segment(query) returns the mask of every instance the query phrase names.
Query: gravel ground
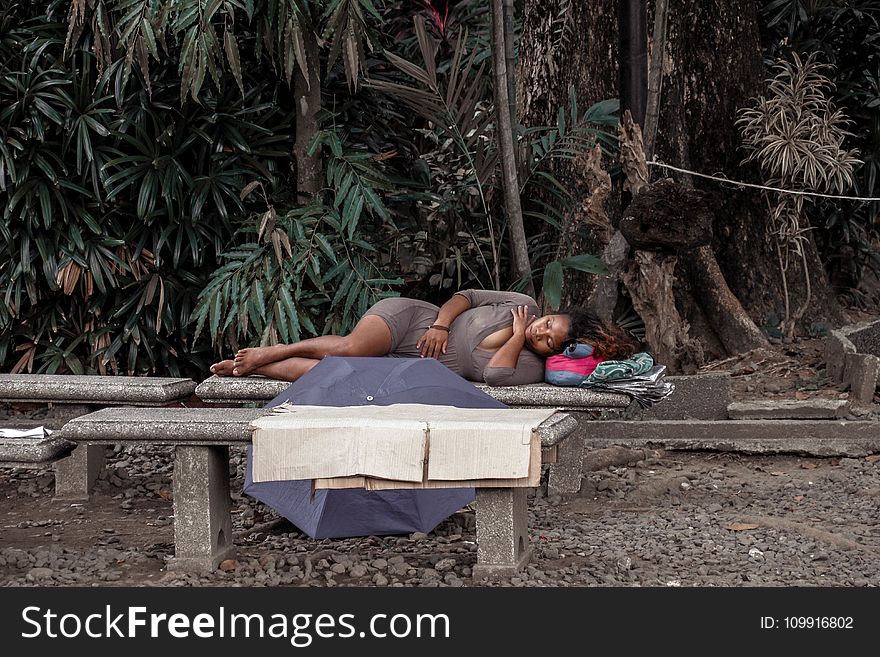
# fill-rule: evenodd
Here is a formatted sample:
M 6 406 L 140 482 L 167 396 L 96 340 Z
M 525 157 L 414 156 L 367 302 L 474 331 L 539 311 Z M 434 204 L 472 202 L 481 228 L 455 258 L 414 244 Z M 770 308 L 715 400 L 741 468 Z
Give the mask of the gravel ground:
M 877 586 L 880 581 L 880 524 L 876 508 L 880 494 L 880 457 L 824 459 L 788 455 L 752 456 L 729 453 L 668 452 L 626 467 L 612 467 L 586 475 L 581 495 L 567 499 L 548 498 L 539 488 L 529 502 L 529 524 L 535 555 L 524 572 L 494 585 L 559 587 L 572 586 Z M 243 452 L 232 452 L 233 521 L 239 557 L 212 573 L 196 576 L 167 571 L 166 564 L 173 552 L 171 456 L 166 448 L 116 448 L 91 502 L 84 504 L 52 502 L 53 478 L 51 467 L 31 470 L 0 468 L 0 517 L 0 585 L 7 586 L 229 586 L 472 586 L 471 570 L 476 558 L 473 509 L 461 509 L 429 534 L 314 541 L 260 503 L 240 494 L 243 471 Z

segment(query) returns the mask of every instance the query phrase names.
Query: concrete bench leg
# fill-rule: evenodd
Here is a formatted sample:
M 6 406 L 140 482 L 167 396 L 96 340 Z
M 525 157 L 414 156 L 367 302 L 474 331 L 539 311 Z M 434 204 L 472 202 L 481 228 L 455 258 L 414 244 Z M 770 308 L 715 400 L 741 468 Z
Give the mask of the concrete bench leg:
M 474 580 L 494 579 L 511 576 L 521 570 L 529 561 L 532 551 L 529 545 L 527 522 L 527 488 L 476 488 L 476 501 L 477 562 L 473 570 Z
M 230 509 L 229 464 L 228 448 L 224 446 L 177 446 L 173 476 L 174 504 L 175 557 L 170 565 L 174 570 L 209 571 L 214 569 L 224 560 L 232 557 L 234 553 Z
M 549 466 L 548 481 L 548 496 L 579 493 L 581 485 L 583 461 L 584 457 L 584 437 L 579 431 L 565 438 L 557 447 L 557 461 Z
M 55 499 L 63 501 L 88 501 L 95 482 L 104 466 L 106 455 L 106 449 L 105 445 L 79 444 L 68 457 L 57 461 L 54 465 L 55 479 Z

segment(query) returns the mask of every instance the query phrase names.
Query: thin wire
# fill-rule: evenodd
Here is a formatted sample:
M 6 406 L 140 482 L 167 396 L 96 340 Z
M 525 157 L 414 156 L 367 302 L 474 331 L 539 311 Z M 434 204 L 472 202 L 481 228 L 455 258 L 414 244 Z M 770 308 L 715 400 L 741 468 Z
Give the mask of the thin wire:
M 860 197 L 840 195 L 836 195 L 785 189 L 731 180 L 727 178 L 709 175 L 677 167 L 653 160 L 647 162 L 647 164 L 679 172 L 736 186 L 745 187 L 782 193 L 796 195 L 820 197 L 824 198 L 848 200 L 867 202 L 873 202 L 880 201 L 880 197 Z

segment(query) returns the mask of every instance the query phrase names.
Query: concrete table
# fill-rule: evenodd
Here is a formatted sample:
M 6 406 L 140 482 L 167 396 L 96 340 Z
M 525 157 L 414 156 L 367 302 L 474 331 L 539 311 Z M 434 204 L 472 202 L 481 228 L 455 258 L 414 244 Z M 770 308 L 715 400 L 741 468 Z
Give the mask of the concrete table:
M 478 388 L 504 404 L 514 408 L 553 408 L 571 413 L 578 422 L 579 429 L 560 445 L 551 462 L 548 484 L 548 495 L 577 494 L 580 489 L 582 474 L 582 462 L 586 438 L 592 430 L 589 423 L 597 419 L 611 419 L 620 418 L 632 403 L 628 396 L 598 392 L 576 387 L 563 387 L 541 383 L 517 386 L 488 386 L 484 384 L 473 384 Z M 198 385 L 195 393 L 203 402 L 221 405 L 264 405 L 286 389 L 291 383 L 257 376 L 243 377 L 224 377 L 212 376 Z
M 195 392 L 196 383 L 190 379 L 157 377 L 27 374 L 0 374 L 0 401 L 16 403 L 34 403 L 64 405 L 67 417 L 76 417 L 108 406 L 161 406 L 185 400 Z M 104 446 L 85 444 L 79 445 L 70 455 L 55 462 L 55 499 L 76 501 L 87 500 L 94 482 L 103 468 L 105 457 Z M 46 442 L 41 450 L 48 460 L 64 456 L 61 449 L 53 453 Z M 0 447 L 0 460 L 15 461 L 15 458 L 6 458 L 16 450 L 10 443 L 7 450 Z M 32 447 L 30 451 L 31 457 L 40 450 Z
M 234 554 L 231 526 L 228 461 L 228 446 L 249 444 L 251 440 L 250 423 L 269 411 L 262 409 L 232 408 L 108 408 L 71 420 L 61 432 L 65 440 L 95 444 L 159 444 L 175 446 L 175 460 L 173 480 L 175 524 L 175 557 L 171 567 L 188 570 L 211 570 Z M 531 554 L 527 524 L 527 488 L 487 488 L 476 488 L 477 563 L 474 569 L 475 580 L 512 575 L 527 563 Z M 577 421 L 567 413 L 556 413 L 538 427 L 542 450 L 549 453 L 576 431 Z

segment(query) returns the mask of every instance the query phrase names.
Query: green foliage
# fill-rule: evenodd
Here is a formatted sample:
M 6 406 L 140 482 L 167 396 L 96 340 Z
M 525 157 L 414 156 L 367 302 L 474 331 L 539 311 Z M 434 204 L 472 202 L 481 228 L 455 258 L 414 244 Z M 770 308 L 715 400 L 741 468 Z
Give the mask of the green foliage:
M 367 0 L 0 0 L 0 296 L 0 363 L 12 371 L 161 373 L 202 376 L 213 353 L 248 344 L 288 341 L 325 332 L 347 332 L 372 302 L 400 292 L 425 296 L 456 286 L 501 287 L 508 268 L 504 221 L 497 219 L 498 176 L 490 86 L 486 2 L 462 2 L 441 25 L 429 2 L 414 4 Z M 603 104 L 581 113 L 573 103 L 562 110 L 557 125 L 519 134 L 524 196 L 539 192 L 549 201 L 533 215 L 539 226 L 556 226 L 571 199 L 550 173 L 550 161 L 574 157 L 583 147 L 611 139 L 600 131 L 602 122 L 612 122 L 614 109 Z M 321 126 L 309 147 L 321 155 L 325 187 L 304 203 L 291 182 L 294 111 L 291 87 L 300 72 L 323 70 Z M 576 256 L 545 267 L 551 297 L 563 267 L 599 270 L 595 258 Z M 531 235 L 535 251 L 551 253 L 556 231 Z M 311 35 L 317 39 L 319 62 L 306 44 Z M 395 12 L 413 27 L 401 34 Z M 387 56 L 379 59 L 369 53 L 384 46 Z M 413 11 L 431 20 L 412 22 Z
M 608 273 L 600 258 L 591 255 L 583 254 L 581 255 L 567 257 L 560 260 L 554 260 L 545 265 L 543 278 L 542 291 L 551 308 L 556 310 L 560 307 L 563 285 L 563 269 L 568 268 L 600 275 Z
M 416 15 L 413 20 L 415 37 L 424 66 L 419 66 L 391 52 L 385 52 L 389 61 L 399 72 L 400 76 L 373 77 L 368 84 L 400 101 L 428 124 L 422 131 L 431 151 L 421 157 L 428 167 L 434 198 L 425 204 L 428 223 L 451 226 L 463 241 L 450 240 L 444 266 L 445 274 L 435 274 L 431 279 L 450 288 L 454 282 L 450 270 L 458 272 L 457 280 L 460 287 L 463 267 L 478 286 L 500 288 L 505 222 L 495 220 L 492 198 L 500 196 L 500 181 L 492 99 L 489 87 L 488 62 L 479 63 L 479 46 L 467 50 L 468 34 L 462 29 L 455 40 L 448 67 L 437 66 L 438 48 L 422 16 Z M 521 194 L 535 200 L 535 209 L 525 214 L 555 230 L 538 235 L 545 240 L 532 246 L 536 250 L 554 248 L 564 217 L 571 209 L 573 200 L 569 191 L 553 176 L 551 164 L 554 160 L 571 160 L 598 143 L 608 146 L 616 143 L 615 137 L 601 128 L 616 125 L 617 101 L 605 101 L 580 114 L 572 89 L 569 105 L 559 109 L 557 125 L 528 129 L 519 137 Z M 560 263 L 550 263 L 545 269 L 544 280 L 554 298 L 559 295 L 556 280 L 561 288 Z
M 520 171 L 519 178 L 522 196 L 531 200 L 531 209 L 524 211 L 524 216 L 534 218 L 560 232 L 566 214 L 571 211 L 573 201 L 570 190 L 554 176 L 552 164 L 555 159 L 572 161 L 598 143 L 607 150 L 613 150 L 617 147 L 616 131 L 619 102 L 615 99 L 598 102 L 580 115 L 574 88 L 569 87 L 569 104 L 558 109 L 556 125 L 535 127 L 526 130 L 521 142 Z
M 833 66 L 830 76 L 835 88 L 832 99 L 852 122 L 847 128 L 852 134 L 847 145 L 858 150 L 862 163 L 854 168 L 851 195 L 880 197 L 880 3 L 876 0 L 858 0 L 811 2 L 799 0 L 759 0 L 762 12 L 765 53 L 770 61 L 789 57 L 792 52 L 804 57 L 820 52 L 822 60 Z M 834 285 L 853 302 L 880 304 L 879 298 L 870 299 L 858 288 L 866 265 L 880 271 L 880 258 L 877 254 L 877 220 L 880 204 L 837 200 L 821 200 L 813 210 L 815 237 Z
M 247 181 L 259 180 L 272 189 L 278 182 L 279 163 L 290 156 L 289 117 L 279 108 L 276 88 L 263 82 L 265 72 L 253 61 L 243 68 L 244 95 L 231 73 L 219 74 L 217 91 L 203 88 L 199 104 L 180 104 L 180 64 L 172 53 L 150 67 L 148 80 L 139 66 L 125 83 L 125 59 L 103 63 L 87 32 L 66 39 L 68 3 L 46 2 L 35 5 L 1 1 L 0 6 L 0 83 L 0 253 L 0 295 L 0 362 L 14 371 L 76 372 L 187 373 L 194 376 L 204 368 L 207 345 L 188 343 L 187 328 L 196 298 L 233 231 L 232 216 L 248 210 L 238 193 Z M 100 25 L 110 5 L 98 1 L 69 5 Z
M 853 168 L 860 163 L 854 150 L 847 149 L 843 142 L 851 134 L 844 129 L 849 122 L 840 110 L 836 109 L 828 94 L 834 86 L 824 73 L 829 67 L 820 63 L 815 52 L 804 60 L 792 53 L 791 61 L 782 60 L 774 65 L 774 78 L 769 80 L 767 94 L 757 99 L 752 106 L 741 111 L 738 123 L 748 155 L 745 161 L 757 161 L 768 185 L 782 189 L 823 193 L 835 192 L 842 193 L 853 185 Z M 771 202 L 770 228 L 776 243 L 785 297 L 785 331 L 790 335 L 808 306 L 811 290 L 805 251 L 804 205 L 809 196 L 778 193 L 775 202 Z M 802 260 L 807 294 L 800 308 L 792 314 L 789 305 L 787 274 L 792 252 Z
M 379 196 L 392 188 L 371 153 L 346 151 L 336 133 L 323 131 L 316 135 L 313 146 L 326 145 L 331 153 L 326 169 L 327 185 L 334 192 L 328 205 L 319 201 L 292 209 L 280 216 L 271 205 L 257 220 L 247 221 L 237 234 L 238 241 L 256 232 L 256 238 L 245 241 L 223 254 L 224 265 L 214 273 L 200 297 L 194 314 L 196 338 L 207 327 L 213 343 L 236 349 L 241 345 L 286 343 L 321 334 L 320 325 L 327 332 L 343 333 L 350 330 L 371 304 L 386 296 L 397 296 L 390 288 L 403 280 L 391 277 L 375 264 L 376 250 L 361 234 L 375 235 L 390 223 L 390 212 Z
M 248 49 L 259 60 L 264 49 L 289 83 L 297 66 L 306 74 L 307 66 L 303 32 L 323 31 L 322 37 L 330 46 L 330 67 L 341 55 L 350 87 L 355 89 L 366 58 L 364 44 L 372 48 L 367 18 L 379 16 L 372 0 L 71 0 L 69 14 L 68 48 L 84 41 L 94 43 L 100 71 L 118 62 L 116 89 L 126 89 L 133 69 L 140 70 L 147 91 L 151 91 L 151 66 L 176 59 L 181 103 L 187 96 L 200 103 L 209 79 L 217 91 L 223 88 L 226 74 L 233 78 L 241 94 L 245 94 L 245 72 L 241 53 Z

